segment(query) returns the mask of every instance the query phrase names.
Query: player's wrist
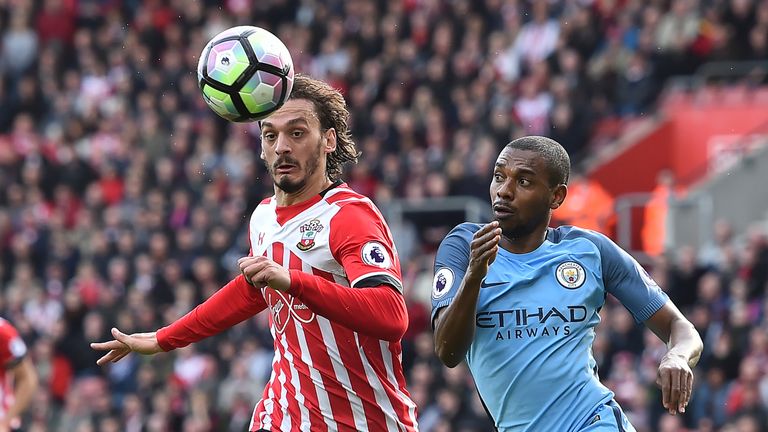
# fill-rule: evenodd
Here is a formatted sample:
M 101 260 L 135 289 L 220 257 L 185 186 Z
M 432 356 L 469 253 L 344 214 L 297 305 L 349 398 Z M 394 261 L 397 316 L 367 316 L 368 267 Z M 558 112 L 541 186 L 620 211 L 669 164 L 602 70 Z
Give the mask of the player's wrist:
M 287 288 L 284 292 L 295 297 L 299 296 L 302 290 L 301 289 L 303 285 L 301 280 L 306 276 L 310 276 L 298 269 L 289 269 L 288 275 L 289 277 L 289 282 Z
M 472 287 L 479 287 L 483 280 L 485 276 L 484 274 L 482 275 L 479 274 L 470 270 L 467 273 L 464 278 L 464 285 Z
M 669 349 L 671 350 L 668 350 L 664 357 L 668 358 L 669 359 L 678 359 L 682 360 L 687 363 L 689 359 L 689 356 L 684 353 L 677 351 L 673 349 Z

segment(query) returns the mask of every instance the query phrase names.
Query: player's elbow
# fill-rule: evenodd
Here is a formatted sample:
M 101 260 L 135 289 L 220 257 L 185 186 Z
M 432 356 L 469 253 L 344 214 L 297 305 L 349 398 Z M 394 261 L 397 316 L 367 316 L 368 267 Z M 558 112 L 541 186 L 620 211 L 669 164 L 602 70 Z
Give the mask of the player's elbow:
M 435 336 L 434 343 L 435 353 L 442 363 L 449 368 L 454 368 L 462 361 L 462 355 L 458 355 L 457 351 L 453 345 L 440 336 L 441 334 L 440 330 L 438 327 L 435 331 Z
M 396 342 L 401 340 L 407 331 L 409 324 L 408 310 L 402 295 L 389 287 L 385 287 L 381 289 L 386 293 L 386 301 L 381 304 L 381 311 L 385 310 L 389 312 L 379 318 L 378 322 L 381 323 L 377 327 L 378 335 L 376 335 L 379 339 L 391 342 Z
M 435 347 L 435 352 L 437 356 L 444 365 L 449 368 L 453 368 L 457 366 L 462 360 L 461 356 L 457 356 L 456 353 L 449 350 L 445 348 L 445 345 Z

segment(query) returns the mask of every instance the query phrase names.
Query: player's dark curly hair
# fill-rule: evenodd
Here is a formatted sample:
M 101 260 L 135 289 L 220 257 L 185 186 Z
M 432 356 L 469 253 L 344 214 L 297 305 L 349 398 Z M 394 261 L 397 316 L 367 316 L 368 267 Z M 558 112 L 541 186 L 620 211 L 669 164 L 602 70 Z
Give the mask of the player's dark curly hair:
M 301 73 L 294 76 L 294 84 L 289 99 L 304 99 L 312 102 L 318 117 L 321 129 L 325 131 L 332 128 L 336 131 L 337 145 L 335 150 L 327 156 L 326 171 L 329 178 L 335 181 L 341 176 L 344 163 L 356 163 L 360 154 L 353 140 L 348 126 L 349 112 L 342 94 L 325 82 L 311 78 Z
M 570 174 L 570 159 L 568 154 L 561 144 L 556 141 L 546 137 L 540 136 L 526 136 L 514 140 L 507 144 L 506 147 L 522 150 L 532 151 L 537 153 L 542 156 L 548 168 L 550 180 L 550 186 L 553 187 L 560 184 L 567 185 Z

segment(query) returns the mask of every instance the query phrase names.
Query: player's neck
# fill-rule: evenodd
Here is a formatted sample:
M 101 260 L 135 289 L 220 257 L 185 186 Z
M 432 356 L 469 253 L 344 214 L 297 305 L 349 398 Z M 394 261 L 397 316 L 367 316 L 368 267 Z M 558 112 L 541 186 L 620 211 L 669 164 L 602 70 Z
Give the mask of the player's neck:
M 547 225 L 544 226 L 535 230 L 529 234 L 516 237 L 509 237 L 503 234 L 502 235 L 499 243 L 501 247 L 511 253 L 520 254 L 532 252 L 542 245 L 546 238 L 547 232 Z
M 295 205 L 306 201 L 316 196 L 332 185 L 332 181 L 326 177 L 316 179 L 310 179 L 304 187 L 298 191 L 293 193 L 288 193 L 275 186 L 275 196 L 277 204 L 280 207 Z

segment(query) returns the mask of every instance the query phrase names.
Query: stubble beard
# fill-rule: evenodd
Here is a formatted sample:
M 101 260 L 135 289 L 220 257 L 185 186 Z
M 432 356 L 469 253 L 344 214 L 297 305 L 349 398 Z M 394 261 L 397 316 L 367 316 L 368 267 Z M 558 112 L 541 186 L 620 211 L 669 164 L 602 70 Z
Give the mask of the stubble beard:
M 502 227 L 502 236 L 511 240 L 527 237 L 533 233 L 547 220 L 549 213 L 548 208 L 536 212 L 532 218 L 525 222 L 518 222 L 513 226 L 506 228 L 503 227 L 503 221 L 498 221 Z
M 320 157 L 322 153 L 321 140 L 317 145 L 315 154 L 307 160 L 305 174 L 299 179 L 293 180 L 287 175 L 277 180 L 275 175 L 276 167 L 283 163 L 290 163 L 294 165 L 301 171 L 302 166 L 297 160 L 289 156 L 278 158 L 269 170 L 274 182 L 275 186 L 284 192 L 290 194 L 296 193 L 305 187 L 312 176 L 317 170 L 319 166 Z

